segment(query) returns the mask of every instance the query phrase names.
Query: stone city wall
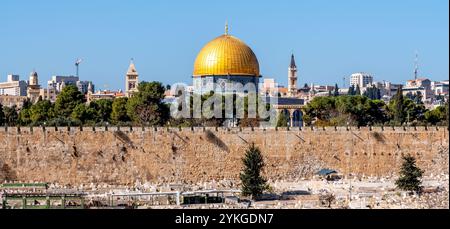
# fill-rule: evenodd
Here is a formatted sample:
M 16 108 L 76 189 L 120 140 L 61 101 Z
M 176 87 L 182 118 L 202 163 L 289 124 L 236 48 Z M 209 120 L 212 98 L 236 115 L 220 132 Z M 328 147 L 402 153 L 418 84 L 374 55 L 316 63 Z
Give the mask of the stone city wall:
M 397 174 L 401 161 L 401 154 L 412 154 L 417 158 L 419 166 L 429 174 L 448 174 L 448 155 L 449 133 L 447 127 L 419 127 L 415 128 L 391 127 L 357 128 L 335 127 L 314 129 L 238 129 L 194 128 L 180 129 L 129 127 L 112 127 L 58 128 L 0 127 L 0 183 L 4 180 L 46 182 L 76 185 L 94 183 L 123 184 L 133 184 L 137 181 L 185 183 L 196 183 L 205 181 L 229 179 L 238 181 L 242 164 L 241 160 L 249 144 L 254 143 L 260 148 L 266 160 L 265 176 L 272 180 L 295 180 L 310 176 L 322 168 L 334 169 L 343 174 L 353 173 L 362 176 L 388 176 Z

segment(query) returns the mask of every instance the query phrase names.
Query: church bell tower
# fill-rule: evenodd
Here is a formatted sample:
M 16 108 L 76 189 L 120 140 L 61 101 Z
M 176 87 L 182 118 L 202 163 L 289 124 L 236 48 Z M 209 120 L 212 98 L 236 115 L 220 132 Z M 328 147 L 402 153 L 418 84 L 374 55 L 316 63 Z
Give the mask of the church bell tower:
M 292 53 L 291 58 L 291 60 L 290 65 L 288 69 L 288 96 L 293 97 L 297 95 L 297 67 L 295 61 L 294 55 Z
M 134 60 L 132 59 L 129 66 L 126 76 L 126 83 L 125 92 L 127 97 L 131 97 L 133 93 L 137 92 L 138 91 L 139 75 L 136 69 L 134 62 Z

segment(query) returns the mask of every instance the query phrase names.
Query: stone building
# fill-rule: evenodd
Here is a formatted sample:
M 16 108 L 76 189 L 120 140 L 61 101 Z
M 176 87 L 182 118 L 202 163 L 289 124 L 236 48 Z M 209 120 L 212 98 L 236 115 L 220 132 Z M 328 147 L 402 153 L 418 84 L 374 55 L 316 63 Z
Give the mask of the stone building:
M 4 95 L 0 95 L 0 104 L 3 106 L 7 107 L 11 107 L 15 106 L 20 109 L 21 107 L 22 109 L 23 105 L 28 98 L 26 97 L 28 96 L 22 96 Z
M 34 103 L 38 101 L 38 100 L 41 95 L 41 87 L 39 84 L 38 75 L 36 71 L 34 71 L 30 73 L 30 75 L 27 90 L 27 96 L 33 104 Z
M 139 75 L 136 69 L 134 62 L 134 60 L 132 59 L 127 72 L 126 77 L 126 86 L 125 93 L 127 97 L 131 97 L 132 95 L 138 91 L 139 77 Z

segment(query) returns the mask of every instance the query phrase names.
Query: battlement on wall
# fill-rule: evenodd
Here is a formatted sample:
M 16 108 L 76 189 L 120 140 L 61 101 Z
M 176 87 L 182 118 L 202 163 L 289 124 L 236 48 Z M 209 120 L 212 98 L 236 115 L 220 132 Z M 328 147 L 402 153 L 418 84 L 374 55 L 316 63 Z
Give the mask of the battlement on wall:
M 266 128 L 259 127 L 251 128 L 246 128 L 202 127 L 188 127 L 184 128 L 164 127 L 124 127 L 110 126 L 106 127 L 104 126 L 94 127 L 89 127 L 0 127 L 0 133 L 13 134 L 20 134 L 22 133 L 27 134 L 35 132 L 68 132 L 72 133 L 83 132 L 115 132 L 119 131 L 126 132 L 143 132 L 148 133 L 153 132 L 157 133 L 174 132 L 204 132 L 209 131 L 223 133 L 237 133 L 241 132 L 245 133 L 254 132 L 276 131 L 281 132 L 356 132 L 362 131 L 363 132 L 425 132 L 441 132 L 443 131 L 448 132 L 449 128 L 445 126 L 399 126 L 395 127 L 391 126 L 361 127 L 356 127 L 352 126 L 346 127 L 313 127 L 291 128 L 276 128 L 272 127 Z
M 255 143 L 264 155 L 270 172 L 266 174 L 270 179 L 293 180 L 308 176 L 319 168 L 332 168 L 344 174 L 350 173 L 362 175 L 391 176 L 396 173 L 402 161 L 402 155 L 407 154 L 416 155 L 419 166 L 430 174 L 448 174 L 448 127 L 371 127 L 279 128 L 213 128 L 119 127 L 0 127 L 0 162 L 9 165 L 16 180 L 33 180 L 43 182 L 56 182 L 66 184 L 88 184 L 92 182 L 98 182 L 126 184 L 134 182 L 138 179 L 155 182 L 182 180 L 188 182 L 194 182 L 227 179 L 238 179 L 241 168 L 241 160 L 249 143 Z

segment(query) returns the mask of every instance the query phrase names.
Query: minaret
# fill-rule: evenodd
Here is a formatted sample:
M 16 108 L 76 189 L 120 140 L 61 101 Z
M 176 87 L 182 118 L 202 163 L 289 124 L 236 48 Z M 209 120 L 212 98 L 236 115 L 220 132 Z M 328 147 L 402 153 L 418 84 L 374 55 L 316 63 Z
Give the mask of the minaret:
M 135 66 L 134 61 L 132 58 L 126 75 L 126 83 L 125 92 L 127 97 L 131 97 L 134 92 L 137 92 L 138 88 L 137 89 L 139 81 L 138 78 L 139 76 Z
M 295 61 L 294 55 L 292 53 L 291 57 L 291 61 L 290 65 L 288 69 L 288 95 L 291 97 L 293 97 L 297 95 L 297 67 Z
M 36 71 L 32 70 L 34 71 L 30 73 L 29 80 L 27 88 L 27 96 L 33 103 L 37 101 L 40 95 L 40 87 L 38 79 L 38 75 Z
M 38 86 L 38 75 L 36 71 L 32 71 L 34 72 L 31 72 L 29 79 L 29 86 Z

